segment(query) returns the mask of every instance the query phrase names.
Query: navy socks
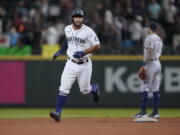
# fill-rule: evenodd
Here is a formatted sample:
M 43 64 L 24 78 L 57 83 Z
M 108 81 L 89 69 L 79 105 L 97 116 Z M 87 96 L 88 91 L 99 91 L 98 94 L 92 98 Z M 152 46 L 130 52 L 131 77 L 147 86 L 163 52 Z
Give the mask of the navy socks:
M 158 112 L 159 105 L 160 95 L 158 91 L 157 92 L 153 92 L 153 113 L 158 113 Z
M 61 115 L 61 112 L 67 100 L 67 95 L 63 94 L 65 95 L 58 95 L 56 103 L 56 112 L 60 113 Z
M 91 92 L 92 93 L 96 93 L 98 89 L 98 85 L 96 84 L 91 84 L 92 89 Z
M 160 96 L 159 92 L 153 92 L 153 113 L 158 113 L 159 104 Z M 141 111 L 146 112 L 147 104 L 147 100 L 148 92 L 142 92 L 141 95 Z
M 147 104 L 147 100 L 148 92 L 142 92 L 141 95 L 141 111 L 145 112 L 146 113 Z

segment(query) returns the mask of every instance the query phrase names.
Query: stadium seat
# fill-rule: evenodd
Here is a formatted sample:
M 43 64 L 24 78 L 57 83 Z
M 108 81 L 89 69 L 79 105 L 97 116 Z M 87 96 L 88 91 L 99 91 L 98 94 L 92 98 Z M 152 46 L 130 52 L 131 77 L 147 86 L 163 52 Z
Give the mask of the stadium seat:
M 55 53 L 60 49 L 60 46 L 58 44 L 52 45 L 44 44 L 42 47 L 42 56 L 47 57 L 52 57 L 54 54 Z

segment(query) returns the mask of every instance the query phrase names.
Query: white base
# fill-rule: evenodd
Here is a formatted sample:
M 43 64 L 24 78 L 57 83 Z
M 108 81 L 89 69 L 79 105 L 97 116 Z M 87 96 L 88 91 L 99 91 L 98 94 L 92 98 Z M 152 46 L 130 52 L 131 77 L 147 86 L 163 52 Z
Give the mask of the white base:
M 141 117 L 143 118 L 138 118 L 132 120 L 135 122 L 155 122 L 159 121 L 155 118 L 145 117 Z

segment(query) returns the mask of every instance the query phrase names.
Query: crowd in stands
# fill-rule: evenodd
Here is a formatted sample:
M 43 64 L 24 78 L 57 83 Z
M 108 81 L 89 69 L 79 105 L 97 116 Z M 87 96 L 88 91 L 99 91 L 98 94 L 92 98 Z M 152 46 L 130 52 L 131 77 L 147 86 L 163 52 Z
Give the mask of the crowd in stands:
M 163 54 L 180 54 L 180 1 L 176 0 L 105 0 L 93 1 L 93 8 L 87 5 L 92 1 L 78 0 L 9 0 L 11 1 L 1 0 L 0 5 L 0 45 L 9 46 L 19 46 L 19 48 L 28 45 L 32 47 L 32 54 L 40 54 L 42 53 L 41 49 L 44 44 L 52 45 L 61 44 L 65 38 L 64 33 L 64 27 L 71 22 L 70 16 L 73 9 L 77 7 L 82 8 L 85 12 L 85 23 L 95 30 L 100 40 L 102 47 L 101 51 L 97 54 L 142 54 L 143 42 L 147 34 L 145 25 L 150 21 L 154 21 L 158 23 L 158 33 L 163 39 L 164 45 Z

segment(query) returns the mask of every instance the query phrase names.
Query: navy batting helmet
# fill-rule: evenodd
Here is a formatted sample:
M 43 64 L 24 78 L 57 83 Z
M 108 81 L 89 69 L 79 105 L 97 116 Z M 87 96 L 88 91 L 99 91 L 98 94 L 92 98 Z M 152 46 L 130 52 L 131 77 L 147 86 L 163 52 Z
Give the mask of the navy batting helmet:
M 84 17 L 84 13 L 82 9 L 74 9 L 72 12 L 71 16 L 73 17 L 76 16 L 80 16 Z

